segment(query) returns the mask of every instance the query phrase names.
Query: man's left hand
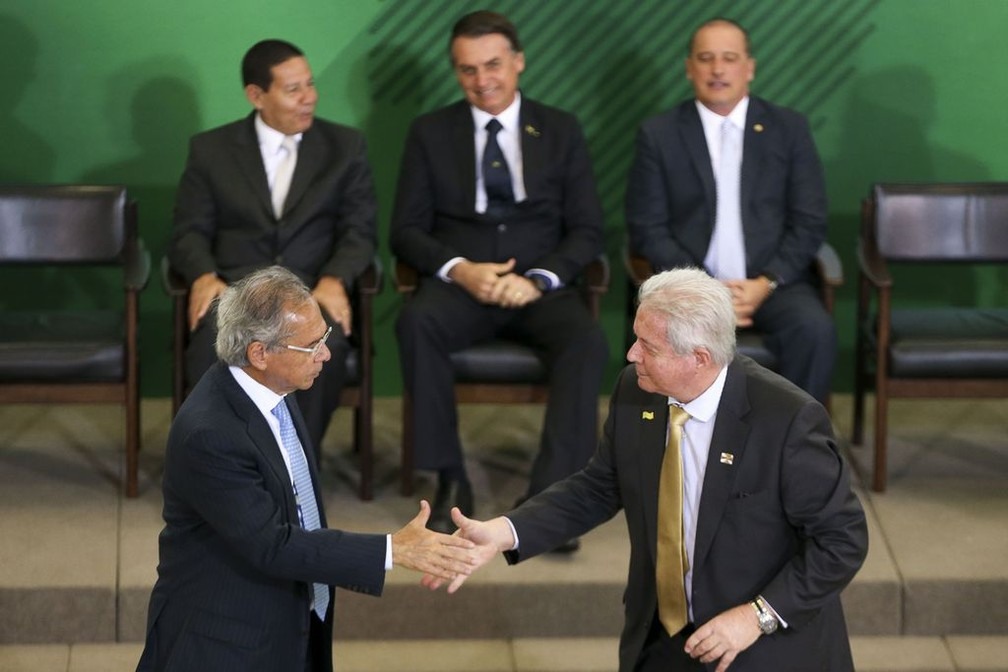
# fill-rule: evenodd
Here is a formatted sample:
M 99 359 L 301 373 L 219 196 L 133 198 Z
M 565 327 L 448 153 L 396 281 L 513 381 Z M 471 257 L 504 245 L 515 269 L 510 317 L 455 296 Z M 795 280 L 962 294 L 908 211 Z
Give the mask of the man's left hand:
M 520 308 L 540 298 L 542 294 L 535 285 L 526 277 L 513 273 L 508 273 L 500 278 L 490 294 L 489 302 L 504 308 Z
M 341 327 L 345 336 L 350 336 L 352 327 L 352 315 L 350 302 L 345 289 L 341 280 L 332 276 L 322 276 L 312 291 L 312 295 L 328 316 Z
M 731 291 L 737 326 L 742 327 L 750 327 L 753 323 L 752 316 L 772 292 L 769 280 L 764 275 L 754 279 L 728 280 L 724 283 Z
M 743 604 L 723 612 L 701 626 L 690 636 L 685 645 L 685 652 L 693 658 L 705 663 L 719 662 L 715 672 L 724 672 L 740 652 L 752 645 L 761 634 L 756 613 L 750 604 Z

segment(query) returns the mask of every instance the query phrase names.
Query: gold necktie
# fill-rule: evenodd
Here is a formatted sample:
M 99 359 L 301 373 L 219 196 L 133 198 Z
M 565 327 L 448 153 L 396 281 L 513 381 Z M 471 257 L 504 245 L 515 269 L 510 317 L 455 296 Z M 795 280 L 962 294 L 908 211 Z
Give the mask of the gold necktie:
M 656 571 L 659 618 L 668 633 L 673 636 L 687 624 L 687 609 L 684 580 L 688 565 L 683 536 L 683 487 L 681 450 L 683 425 L 690 416 L 684 409 L 670 404 L 668 440 L 660 476 L 658 504 L 657 556 Z

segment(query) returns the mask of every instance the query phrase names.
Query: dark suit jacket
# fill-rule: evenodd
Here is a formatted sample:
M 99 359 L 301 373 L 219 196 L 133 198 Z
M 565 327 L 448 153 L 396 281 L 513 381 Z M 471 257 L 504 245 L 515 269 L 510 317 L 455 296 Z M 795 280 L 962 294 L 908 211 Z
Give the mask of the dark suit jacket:
M 320 582 L 378 596 L 384 588 L 386 543 L 385 535 L 347 533 L 334 529 L 304 531 L 299 524 L 290 478 L 277 443 L 265 419 L 223 364 L 219 362 L 201 379 L 179 411 L 169 432 L 163 479 L 165 526 L 159 537 L 160 557 L 157 580 L 150 601 L 146 647 L 137 670 L 146 671 L 203 669 L 239 672 L 304 669 L 309 626 L 310 582 Z M 305 449 L 324 529 L 326 525 L 313 450 Z M 289 395 L 288 402 L 300 439 L 307 449 L 309 445 L 302 416 Z M 317 669 L 331 670 L 331 660 L 317 661 Z M 332 611 L 324 627 L 331 641 Z
M 169 254 L 171 264 L 190 284 L 200 275 L 215 271 L 229 284 L 265 266 L 281 264 L 294 272 L 311 288 L 322 274 L 339 277 L 348 289 L 373 258 L 376 236 L 376 204 L 364 138 L 359 131 L 316 118 L 301 140 L 285 213 L 279 222 L 273 213 L 268 183 L 255 130 L 254 113 L 243 119 L 192 137 L 188 159 L 176 196 L 174 229 Z
M 449 259 L 460 256 L 476 262 L 503 262 L 516 257 L 516 272 L 520 274 L 533 267 L 553 271 L 565 285 L 603 250 L 603 217 L 585 140 L 575 116 L 522 97 L 520 113 L 522 158 L 527 199 L 516 206 L 514 217 L 492 222 L 475 212 L 476 167 L 473 118 L 468 102 L 461 101 L 417 118 L 411 126 L 405 146 L 392 221 L 391 246 L 394 254 L 424 275 L 432 275 Z
M 736 658 L 732 671 L 801 670 L 853 670 L 839 594 L 861 566 L 867 550 L 867 532 L 863 510 L 850 488 L 849 469 L 839 454 L 830 421 L 823 407 L 795 386 L 740 355 L 730 366 L 715 422 L 697 522 L 692 591 L 693 618 L 698 626 L 720 613 L 762 594 L 791 627 L 762 638 Z M 632 365 L 623 370 L 610 403 L 610 410 L 598 451 L 582 471 L 552 487 L 509 514 L 519 536 L 520 551 L 508 555 L 511 562 L 533 556 L 568 538 L 578 537 L 623 509 L 632 545 L 625 601 L 625 622 L 620 645 L 620 671 L 630 672 L 639 656 L 656 610 L 655 566 L 658 486 L 666 439 L 667 398 L 640 390 Z M 722 452 L 734 455 L 731 465 L 722 463 Z
M 805 277 L 827 233 L 827 205 L 823 170 L 806 120 L 799 113 L 750 96 L 745 128 L 740 193 L 748 278 L 767 275 L 785 283 Z M 635 157 L 629 175 L 625 205 L 631 251 L 648 259 L 657 271 L 689 265 L 702 268 L 713 230 L 716 213 L 716 186 L 701 120 L 694 100 L 688 100 L 670 111 L 644 121 L 637 134 Z

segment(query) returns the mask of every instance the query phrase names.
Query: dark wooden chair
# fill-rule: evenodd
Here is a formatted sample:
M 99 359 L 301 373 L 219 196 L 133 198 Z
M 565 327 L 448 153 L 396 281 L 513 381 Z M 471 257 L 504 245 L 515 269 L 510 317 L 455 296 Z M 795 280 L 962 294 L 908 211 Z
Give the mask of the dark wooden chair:
M 933 184 L 876 184 L 862 204 L 862 220 L 857 252 L 859 266 L 852 443 L 863 443 L 864 399 L 870 387 L 875 389 L 875 407 L 873 489 L 882 492 L 887 486 L 887 417 L 890 398 L 975 398 L 1008 396 L 1008 309 L 1001 307 L 960 306 L 921 307 L 898 301 L 893 274 L 895 267 L 937 268 L 937 264 L 1002 264 L 1008 261 L 1008 183 L 937 183 Z
M 841 262 L 833 247 L 825 242 L 818 251 L 814 264 L 823 303 L 829 313 L 833 314 L 836 291 L 844 282 Z M 753 359 L 763 366 L 772 370 L 777 370 L 777 360 L 774 354 L 766 347 L 764 335 L 754 328 L 746 328 L 737 330 L 737 351 Z M 644 257 L 634 254 L 624 247 L 624 262 L 630 281 L 629 289 L 632 295 L 627 298 L 628 325 L 632 325 L 636 310 L 636 289 L 655 272 L 653 267 Z M 830 400 L 827 400 L 827 410 L 830 411 Z
M 0 186 L 0 266 L 45 269 L 56 272 L 50 276 L 40 272 L 38 280 L 71 278 L 79 270 L 100 275 L 99 269 L 115 269 L 122 292 L 113 297 L 99 297 L 95 307 L 77 309 L 60 307 L 5 310 L 0 314 L 0 403 L 119 403 L 125 407 L 125 490 L 128 498 L 138 495 L 138 456 L 140 445 L 139 347 L 139 295 L 149 279 L 150 259 L 137 232 L 137 205 L 129 199 L 125 186 L 34 185 L 30 186 Z M 30 293 L 45 297 L 50 288 L 7 285 L 1 291 L 9 296 Z
M 359 333 L 354 346 L 347 355 L 347 380 L 341 393 L 340 406 L 354 409 L 354 449 L 358 456 L 359 468 L 358 492 L 360 499 L 367 501 L 373 498 L 374 463 L 373 440 L 373 345 L 374 297 L 382 290 L 383 280 L 381 261 L 376 255 L 371 264 L 359 278 L 356 284 L 356 308 Z M 188 288 L 182 277 L 171 268 L 167 258 L 163 258 L 161 272 L 163 286 L 172 299 L 173 328 L 172 347 L 172 404 L 174 417 L 189 391 L 185 377 L 184 356 L 189 334 L 187 322 Z
M 457 404 L 514 404 L 545 403 L 548 397 L 548 372 L 532 348 L 513 341 L 502 339 L 492 339 L 451 354 L 451 360 L 455 375 L 455 396 Z M 593 317 L 599 318 L 601 297 L 608 291 L 610 271 L 608 261 L 604 255 L 594 260 L 585 270 L 578 282 Z M 401 470 L 401 493 L 407 496 L 413 493 L 414 459 L 414 434 L 412 424 L 412 397 L 404 388 Z M 397 290 L 407 300 L 418 288 L 418 275 L 415 269 L 400 261 L 396 263 L 394 282 Z

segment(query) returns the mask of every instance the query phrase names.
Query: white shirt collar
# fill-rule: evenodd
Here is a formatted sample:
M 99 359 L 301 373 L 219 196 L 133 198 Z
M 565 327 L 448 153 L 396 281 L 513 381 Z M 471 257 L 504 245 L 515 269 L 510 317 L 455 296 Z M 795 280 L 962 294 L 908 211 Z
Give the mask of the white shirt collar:
M 501 123 L 503 131 L 509 133 L 514 133 L 518 129 L 520 121 L 520 114 L 521 96 L 520 91 L 516 91 L 514 101 L 498 115 L 492 115 L 485 111 L 474 106 L 470 105 L 471 110 L 475 127 L 483 130 L 490 119 L 495 118 Z
M 279 395 L 274 392 L 254 379 L 240 367 L 228 366 L 229 370 L 236 381 L 249 397 L 255 405 L 265 417 L 271 417 L 273 409 L 284 399 L 284 395 Z
M 711 385 L 700 395 L 686 404 L 682 404 L 672 397 L 668 397 L 668 403 L 683 407 L 689 414 L 692 419 L 708 423 L 716 414 L 726 381 L 727 365 L 721 370 Z
M 726 117 L 718 114 L 709 109 L 698 100 L 694 101 L 702 123 L 706 131 L 710 125 L 719 130 Z M 745 96 L 727 116 L 727 117 L 736 128 L 741 129 L 745 129 L 746 118 L 749 101 L 749 96 Z
M 273 156 L 280 152 L 281 144 L 286 136 L 281 132 L 268 125 L 262 120 L 261 116 L 257 111 L 254 121 L 255 130 L 260 147 L 264 156 Z M 298 143 L 302 140 L 303 133 L 298 133 L 293 136 Z

